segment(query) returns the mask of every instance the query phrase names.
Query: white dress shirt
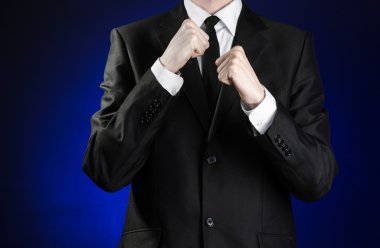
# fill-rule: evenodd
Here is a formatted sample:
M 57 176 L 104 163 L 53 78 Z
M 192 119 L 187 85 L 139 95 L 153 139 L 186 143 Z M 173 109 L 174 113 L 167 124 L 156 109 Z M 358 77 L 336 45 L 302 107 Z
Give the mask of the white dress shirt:
M 237 25 L 237 21 L 242 8 L 242 4 L 241 0 L 234 0 L 224 7 L 214 14 L 216 16 L 221 20 L 214 26 L 219 44 L 220 50 L 220 55 L 222 55 L 230 50 L 231 48 Z M 263 135 L 271 125 L 277 109 L 276 105 L 276 101 L 269 91 L 264 86 L 265 92 L 265 96 L 262 102 L 253 109 L 249 109 L 248 106 L 241 101 L 241 108 L 248 117 L 253 127 L 252 129 L 255 136 L 258 132 Z M 165 68 L 160 62 L 158 58 L 151 68 L 152 72 L 160 84 L 173 96 L 177 94 L 183 84 L 183 79 L 180 74 L 173 73 Z M 204 20 L 211 15 L 210 14 L 190 0 L 184 0 L 184 5 L 188 15 L 191 20 L 204 30 L 205 28 Z M 202 74 L 202 63 L 201 56 L 198 56 L 197 59 L 200 70 Z

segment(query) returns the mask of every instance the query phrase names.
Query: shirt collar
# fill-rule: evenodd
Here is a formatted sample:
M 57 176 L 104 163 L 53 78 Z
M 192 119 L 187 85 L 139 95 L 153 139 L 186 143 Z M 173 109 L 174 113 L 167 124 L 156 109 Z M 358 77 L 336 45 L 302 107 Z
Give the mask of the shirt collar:
M 240 13 L 242 8 L 242 4 L 241 0 L 233 0 L 213 15 L 218 17 L 221 21 L 217 25 L 222 22 L 227 28 L 232 35 L 235 35 L 236 27 L 238 19 Z M 206 18 L 210 16 L 208 12 L 200 7 L 190 0 L 184 0 L 184 5 L 188 15 L 190 19 L 191 19 L 200 27 L 203 23 Z

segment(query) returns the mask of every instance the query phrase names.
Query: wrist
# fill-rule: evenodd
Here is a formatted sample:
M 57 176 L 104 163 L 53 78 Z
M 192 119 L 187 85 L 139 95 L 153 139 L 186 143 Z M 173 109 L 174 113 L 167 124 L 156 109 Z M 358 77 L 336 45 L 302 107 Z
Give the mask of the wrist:
M 244 104 L 247 108 L 251 110 L 255 108 L 264 100 L 265 96 L 265 88 L 262 86 L 260 90 L 260 93 L 258 94 L 252 95 L 254 96 L 242 97 L 241 99 Z
M 159 56 L 159 60 L 162 66 L 166 69 L 173 73 L 178 74 L 179 74 L 179 70 L 175 68 L 172 68 L 169 64 L 163 57 L 162 55 L 160 58 Z

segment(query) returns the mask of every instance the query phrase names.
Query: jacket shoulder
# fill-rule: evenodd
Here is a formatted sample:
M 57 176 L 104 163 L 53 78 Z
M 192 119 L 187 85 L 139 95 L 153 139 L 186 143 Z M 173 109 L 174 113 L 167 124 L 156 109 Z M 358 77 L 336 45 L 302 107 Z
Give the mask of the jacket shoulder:
M 290 24 L 274 20 L 267 17 L 261 16 L 259 16 L 259 17 L 264 24 L 273 32 L 280 34 L 287 35 L 306 35 L 304 34 L 309 32 L 299 27 L 294 26 Z
M 267 26 L 267 30 L 265 31 L 265 35 L 273 46 L 280 48 L 289 49 L 292 51 L 296 51 L 302 48 L 307 36 L 312 36 L 312 34 L 308 31 L 298 27 L 285 23 L 273 20 L 263 16 L 259 16 L 260 20 Z
M 147 31 L 153 30 L 157 30 L 163 17 L 165 17 L 168 13 L 169 12 L 164 12 L 158 14 L 141 19 L 113 28 L 116 29 L 122 36 L 126 35 L 131 36 L 147 33 Z

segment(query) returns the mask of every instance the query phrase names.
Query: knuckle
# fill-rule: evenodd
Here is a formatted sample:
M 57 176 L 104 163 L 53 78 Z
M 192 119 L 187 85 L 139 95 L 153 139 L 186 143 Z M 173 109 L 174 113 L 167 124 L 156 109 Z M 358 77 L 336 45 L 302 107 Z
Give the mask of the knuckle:
M 239 62 L 239 61 L 238 57 L 235 57 L 231 59 L 231 66 L 234 66 L 238 64 Z
M 218 74 L 218 80 L 221 81 L 222 81 L 222 78 L 221 74 Z
M 189 38 L 190 42 L 195 43 L 197 41 L 197 37 L 193 34 L 191 35 L 190 36 L 190 40 Z
M 193 25 L 191 25 L 191 20 L 189 19 L 185 19 L 187 20 L 184 20 L 182 24 L 186 27 L 184 28 L 189 28 Z
M 235 65 L 231 65 L 229 68 L 229 74 L 234 74 L 236 72 L 237 68 L 237 66 Z
M 243 56 L 244 52 L 243 48 L 240 46 L 235 46 L 232 50 L 231 48 L 231 53 L 235 55 L 236 57 L 240 57 Z
M 194 37 L 196 37 L 196 32 L 192 29 L 187 29 L 187 31 L 186 31 L 188 36 L 191 38 Z
M 237 51 L 235 50 L 231 52 L 231 59 L 235 59 L 238 58 L 239 55 Z

